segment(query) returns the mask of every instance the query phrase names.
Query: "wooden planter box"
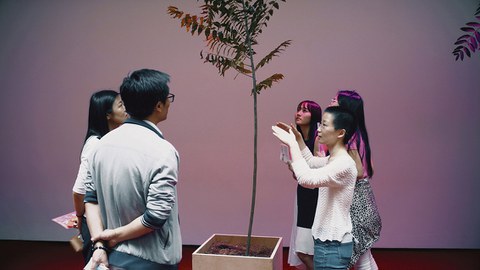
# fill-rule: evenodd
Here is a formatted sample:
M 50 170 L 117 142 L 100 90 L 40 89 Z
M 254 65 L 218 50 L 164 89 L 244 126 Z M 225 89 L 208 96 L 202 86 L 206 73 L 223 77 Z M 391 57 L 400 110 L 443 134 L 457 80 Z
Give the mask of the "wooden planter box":
M 214 234 L 192 254 L 192 270 L 276 270 L 283 270 L 283 254 L 282 237 L 276 237 L 252 236 L 251 245 L 261 245 L 271 248 L 273 251 L 270 257 L 261 257 L 243 256 L 227 255 L 207 254 L 205 253 L 210 247 L 214 243 L 218 241 L 233 244 L 246 243 L 247 239 L 247 236 L 241 235 L 226 235 Z

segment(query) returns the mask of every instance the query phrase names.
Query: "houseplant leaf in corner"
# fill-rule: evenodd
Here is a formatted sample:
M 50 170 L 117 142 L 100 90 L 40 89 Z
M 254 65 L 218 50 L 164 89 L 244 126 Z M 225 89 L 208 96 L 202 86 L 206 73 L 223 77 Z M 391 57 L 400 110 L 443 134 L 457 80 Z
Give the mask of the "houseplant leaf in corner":
M 468 57 L 471 57 L 473 53 L 480 50 L 480 17 L 478 14 L 480 14 L 480 2 L 475 13 L 475 17 L 479 22 L 470 22 L 466 23 L 466 27 L 462 27 L 459 29 L 470 34 L 460 36 L 454 44 L 455 45 L 461 45 L 454 49 L 452 53 L 455 57 L 455 62 L 459 59 L 463 61 L 465 53 Z
M 248 230 L 246 254 L 248 256 L 250 252 L 251 238 L 256 196 L 257 168 L 257 96 L 264 89 L 272 87 L 273 83 L 281 80 L 284 76 L 280 74 L 274 74 L 257 84 L 256 71 L 269 63 L 273 57 L 277 56 L 291 44 L 290 40 L 284 41 L 256 64 L 255 59 L 256 53 L 255 48 L 259 44 L 257 39 L 275 12 L 280 7 L 278 2 L 285 2 L 285 0 L 222 0 L 204 0 L 201 9 L 200 15 L 192 15 L 184 12 L 173 6 L 168 7 L 167 13 L 174 19 L 180 20 L 180 26 L 193 35 L 203 36 L 205 38 L 207 50 L 202 50 L 200 54 L 205 63 L 209 63 L 216 67 L 219 75 L 224 76 L 226 71 L 231 69 L 252 79 L 251 93 L 253 97 L 254 121 L 254 144 L 251 211 Z

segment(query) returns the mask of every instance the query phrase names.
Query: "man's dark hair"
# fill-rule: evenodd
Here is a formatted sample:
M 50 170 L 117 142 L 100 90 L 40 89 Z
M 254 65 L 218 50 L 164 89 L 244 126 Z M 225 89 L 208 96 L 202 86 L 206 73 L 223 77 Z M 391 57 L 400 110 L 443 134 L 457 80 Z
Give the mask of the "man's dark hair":
M 170 76 L 167 74 L 156 70 L 148 69 L 142 69 L 133 72 L 123 80 L 120 90 L 121 97 L 124 103 L 127 112 L 131 117 L 142 120 L 151 115 L 158 102 L 165 103 L 169 92 L 168 84 L 170 80 Z

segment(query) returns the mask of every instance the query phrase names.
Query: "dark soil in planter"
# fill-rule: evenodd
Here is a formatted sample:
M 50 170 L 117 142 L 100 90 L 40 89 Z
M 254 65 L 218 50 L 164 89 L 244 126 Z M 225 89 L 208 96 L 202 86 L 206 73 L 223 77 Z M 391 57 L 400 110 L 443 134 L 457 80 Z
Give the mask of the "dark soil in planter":
M 235 244 L 219 242 L 214 242 L 206 252 L 206 254 L 228 255 L 245 256 L 246 254 L 246 244 Z M 250 252 L 249 256 L 256 257 L 270 257 L 274 249 L 262 246 L 252 245 L 250 247 Z

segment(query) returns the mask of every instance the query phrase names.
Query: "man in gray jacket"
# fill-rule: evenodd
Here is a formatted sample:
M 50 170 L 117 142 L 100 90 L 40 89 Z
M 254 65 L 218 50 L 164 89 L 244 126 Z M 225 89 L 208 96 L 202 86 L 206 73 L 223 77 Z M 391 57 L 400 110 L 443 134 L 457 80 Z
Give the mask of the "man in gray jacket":
M 170 104 L 174 99 L 174 95 L 168 92 L 169 75 L 155 70 L 143 69 L 135 71 L 125 78 L 120 88 L 120 93 L 130 118 L 121 126 L 102 137 L 94 154 L 90 166 L 91 178 L 86 182 L 87 190 L 85 201 L 87 222 L 92 236 L 92 258 L 87 269 L 94 269 L 101 264 L 114 269 L 177 269 L 182 255 L 182 244 L 179 224 L 177 190 L 179 156 L 174 146 L 164 139 L 162 133 L 156 125 L 167 119 Z

